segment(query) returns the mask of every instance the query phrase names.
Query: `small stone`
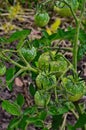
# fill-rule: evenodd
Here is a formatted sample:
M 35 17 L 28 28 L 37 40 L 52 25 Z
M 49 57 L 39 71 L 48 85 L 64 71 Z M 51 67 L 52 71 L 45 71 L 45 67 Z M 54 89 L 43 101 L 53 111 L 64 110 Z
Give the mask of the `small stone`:
M 19 87 L 22 87 L 23 85 L 23 83 L 20 78 L 15 78 L 15 85 Z

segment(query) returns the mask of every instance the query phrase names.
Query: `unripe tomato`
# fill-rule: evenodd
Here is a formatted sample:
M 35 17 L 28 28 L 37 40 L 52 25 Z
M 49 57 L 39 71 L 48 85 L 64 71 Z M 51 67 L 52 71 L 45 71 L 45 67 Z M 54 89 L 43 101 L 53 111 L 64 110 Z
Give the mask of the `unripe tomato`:
M 66 89 L 67 93 L 68 99 L 73 102 L 77 101 L 83 96 L 86 91 L 86 89 L 85 82 L 78 79 L 77 81 L 72 77 L 74 76 L 68 76 L 67 78 L 63 78 L 62 80 L 62 84 L 65 89 Z
M 60 8 L 61 7 L 54 6 L 54 11 L 56 11 L 60 16 L 64 17 L 68 17 L 72 16 L 72 13 L 69 7 L 65 5 L 64 6 Z M 77 2 L 76 1 L 76 5 L 71 5 L 74 11 L 76 12 L 79 6 L 79 3 Z
M 6 72 L 6 66 L 2 63 L 0 63 L 0 76 L 3 76 Z
M 54 11 L 56 11 L 60 16 L 64 17 L 68 17 L 72 16 L 72 14 L 69 8 L 68 7 L 64 8 L 61 8 L 54 6 Z
M 34 96 L 34 100 L 36 105 L 40 107 L 43 107 L 48 105 L 50 101 L 50 94 L 44 93 L 43 94 L 42 90 L 38 91 L 37 90 Z
M 50 52 L 46 52 L 41 55 L 38 60 L 38 66 L 40 70 L 44 71 L 45 69 L 45 71 L 56 72 L 56 75 L 59 76 L 64 72 L 62 71 L 65 71 L 66 70 L 68 65 L 67 64 L 67 63 L 64 58 L 63 58 L 61 54 L 55 54 L 57 53 L 55 51 L 51 51 L 51 57 L 49 53 Z M 55 56 L 56 55 L 56 58 Z
M 38 65 L 41 70 L 44 70 L 45 68 L 45 70 L 49 68 L 49 64 L 52 60 L 49 54 L 49 52 L 44 52 L 46 53 L 41 54 L 38 60 Z M 54 57 L 56 52 L 54 51 L 51 52 L 52 58 Z
M 33 47 L 30 49 L 23 47 L 20 49 L 20 51 L 24 57 L 29 63 L 31 61 L 35 58 L 36 54 L 37 54 L 36 49 L 37 48 Z
M 36 91 L 35 95 L 34 96 L 34 100 L 36 105 L 40 107 L 44 107 L 45 105 L 45 100 L 41 94 L 40 95 L 39 91 Z
M 49 14 L 46 12 L 40 12 L 36 13 L 36 15 L 34 16 L 34 20 L 37 26 L 42 27 L 46 26 L 48 23 L 50 19 Z
M 43 89 L 41 88 L 45 89 L 49 88 L 53 86 L 56 86 L 56 79 L 55 75 L 48 75 L 50 76 L 45 75 L 45 73 L 43 71 L 42 73 L 38 73 L 40 74 L 36 77 L 36 84 L 39 89 Z

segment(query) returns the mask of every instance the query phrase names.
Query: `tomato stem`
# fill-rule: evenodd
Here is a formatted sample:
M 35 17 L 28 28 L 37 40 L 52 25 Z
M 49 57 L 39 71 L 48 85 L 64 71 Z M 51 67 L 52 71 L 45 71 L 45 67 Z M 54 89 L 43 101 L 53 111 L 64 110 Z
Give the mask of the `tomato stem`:
M 26 70 L 32 71 L 36 73 L 38 72 L 37 69 L 36 69 L 32 67 L 31 66 L 29 63 L 25 66 L 23 66 L 11 59 L 12 58 L 7 57 L 5 53 L 3 52 L 2 51 L 2 56 L 4 57 L 1 57 L 8 61 L 17 66 L 23 70 L 23 69 Z
M 77 58 L 78 46 L 79 33 L 80 27 L 80 20 L 77 24 L 76 31 L 75 38 L 73 46 L 73 64 L 74 68 L 76 71 L 77 73 Z
M 77 73 L 77 60 L 78 46 L 79 37 L 80 27 L 83 15 L 85 8 L 85 4 L 86 0 L 83 0 L 82 5 L 81 13 L 78 20 L 77 19 L 76 30 L 75 37 L 73 47 L 73 64 L 74 68 L 76 71 Z

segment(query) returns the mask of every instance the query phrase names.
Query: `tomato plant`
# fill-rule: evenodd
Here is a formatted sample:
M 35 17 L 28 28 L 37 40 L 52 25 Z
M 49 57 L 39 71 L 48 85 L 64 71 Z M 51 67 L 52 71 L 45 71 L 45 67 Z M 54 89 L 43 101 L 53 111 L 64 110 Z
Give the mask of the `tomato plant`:
M 85 29 L 83 25 L 83 17 L 85 17 L 85 10 L 86 0 L 80 1 L 82 0 L 61 0 L 63 1 L 57 0 L 59 1 L 53 1 L 55 6 L 58 11 L 60 11 L 61 15 L 69 16 L 71 15 L 74 23 L 74 27 L 72 26 L 67 27 L 64 29 L 59 27 L 58 30 L 52 31 L 51 35 L 48 34 L 45 29 L 41 32 L 41 37 L 33 40 L 29 38 L 30 33 L 31 35 L 31 30 L 25 29 L 18 31 L 14 32 L 8 36 L 0 37 L 0 77 L 5 75 L 6 79 L 6 84 L 8 91 L 12 91 L 13 86 L 15 78 L 19 76 L 22 77 L 17 81 L 20 82 L 24 92 L 15 96 L 17 97 L 12 101 L 1 99 L 1 105 L 3 109 L 12 115 L 12 119 L 9 124 L 7 130 L 16 129 L 26 130 L 30 124 L 39 129 L 46 130 L 63 130 L 67 129 L 70 130 L 74 130 L 80 127 L 82 130 L 86 130 L 85 126 L 86 124 L 86 120 L 85 122 L 86 116 L 85 104 L 86 98 L 86 85 L 85 81 L 82 76 L 79 72 L 80 71 L 77 66 L 78 65 L 78 61 L 82 59 L 86 52 L 86 33 Z M 43 7 L 42 11 L 37 12 L 34 18 L 35 23 L 40 27 L 45 27 L 52 18 L 50 20 L 50 17 Z M 68 117 L 72 115 L 75 117 L 74 124 L 69 125 Z M 70 42 L 71 46 L 62 46 L 63 41 Z M 51 0 L 40 3 L 44 6 Z M 70 60 L 65 54 L 72 54 Z M 30 100 L 29 97 L 31 96 L 32 100 L 31 105 L 29 104 Z M 15 47 L 11 47 L 12 43 L 15 43 L 16 41 Z M 23 80 L 25 75 L 29 80 Z M 6 63 L 6 66 L 2 63 Z M 52 13 L 52 11 L 48 13 Z M 10 63 L 9 65 L 8 67 L 8 63 Z M 49 121 L 48 123 L 47 118 Z

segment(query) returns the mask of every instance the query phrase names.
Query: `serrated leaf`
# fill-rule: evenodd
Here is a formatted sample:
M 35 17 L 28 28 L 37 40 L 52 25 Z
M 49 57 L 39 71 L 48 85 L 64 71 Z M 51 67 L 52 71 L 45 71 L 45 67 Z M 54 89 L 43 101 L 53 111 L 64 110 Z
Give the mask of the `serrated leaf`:
M 18 116 L 21 115 L 21 110 L 20 108 L 17 104 L 13 103 L 9 102 L 11 101 L 4 100 L 2 103 L 2 108 L 7 112 L 12 115 Z

